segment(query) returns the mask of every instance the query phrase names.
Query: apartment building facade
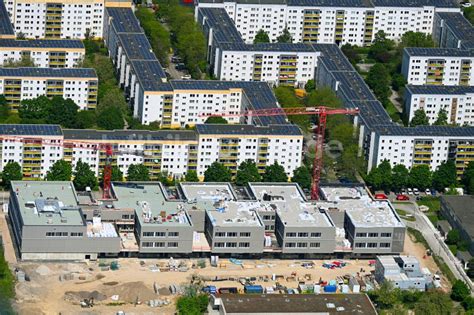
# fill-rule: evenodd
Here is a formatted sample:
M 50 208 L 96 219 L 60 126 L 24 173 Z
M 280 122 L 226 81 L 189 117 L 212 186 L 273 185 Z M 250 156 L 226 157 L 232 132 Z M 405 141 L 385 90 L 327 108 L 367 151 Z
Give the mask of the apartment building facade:
M 403 53 L 402 72 L 408 84 L 415 85 L 453 85 L 474 86 L 474 53 L 467 50 L 462 50 L 455 48 L 405 48 Z
M 370 45 L 378 31 L 384 31 L 388 38 L 398 41 L 406 31 L 413 31 L 431 34 L 435 12 L 460 12 L 458 6 L 455 2 L 447 1 L 402 1 L 392 2 L 383 0 L 365 1 L 318 1 L 310 3 L 298 0 L 261 2 L 257 1 L 227 1 L 203 0 L 199 2 L 198 8 L 221 8 L 225 10 L 246 43 L 252 43 L 255 36 L 259 30 L 263 30 L 269 35 L 270 41 L 275 42 L 286 27 L 291 34 L 294 42 L 335 43 L 339 45 L 348 44 L 360 46 Z
M 73 68 L 78 66 L 82 61 L 85 55 L 85 48 L 81 41 L 77 40 L 24 40 L 0 39 L 0 64 L 2 65 L 8 62 L 18 62 L 25 58 L 29 58 L 33 62 L 36 67 L 47 68 Z
M 0 68 L 0 94 L 4 95 L 12 110 L 16 111 L 22 100 L 32 99 L 41 96 L 45 96 L 49 97 L 60 96 L 64 98 L 73 100 L 78 107 L 82 110 L 95 109 L 97 104 L 98 77 L 94 69 L 88 69 L 70 68 L 72 69 L 60 68 L 55 69 L 49 68 Z
M 424 85 L 422 86 L 408 85 L 405 90 L 405 112 L 407 113 L 409 121 L 411 121 L 416 111 L 421 109 L 426 113 L 430 124 L 435 123 L 441 110 L 445 111 L 447 115 L 449 124 L 455 124 L 461 126 L 474 126 L 474 86 L 438 86 Z

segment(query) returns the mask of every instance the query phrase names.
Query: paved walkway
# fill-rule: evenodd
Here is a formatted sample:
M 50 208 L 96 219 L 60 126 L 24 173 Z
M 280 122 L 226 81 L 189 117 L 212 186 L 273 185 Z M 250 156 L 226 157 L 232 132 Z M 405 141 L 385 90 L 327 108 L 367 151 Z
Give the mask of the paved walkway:
M 17 263 L 17 259 L 9 230 L 6 219 L 6 214 L 1 211 L 0 209 L 0 231 L 2 238 L 3 242 L 4 254 L 6 260 L 9 264 L 11 266 Z

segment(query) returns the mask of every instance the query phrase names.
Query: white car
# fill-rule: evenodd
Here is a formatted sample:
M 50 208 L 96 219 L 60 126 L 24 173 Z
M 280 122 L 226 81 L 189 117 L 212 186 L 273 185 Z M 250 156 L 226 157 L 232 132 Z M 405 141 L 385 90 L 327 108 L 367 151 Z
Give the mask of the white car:
M 192 78 L 191 75 L 186 74 L 186 75 L 181 76 L 181 79 L 186 80 L 190 80 Z
M 466 2 L 461 4 L 463 6 L 461 7 L 467 8 L 472 6 L 473 5 L 469 2 Z
M 419 190 L 417 188 L 413 188 L 413 191 L 414 195 L 418 196 L 419 194 Z
M 407 192 L 410 196 L 411 194 L 412 196 L 413 192 L 412 188 L 407 188 Z
M 430 195 L 431 193 L 430 189 L 427 188 L 425 191 L 426 196 L 427 195 Z

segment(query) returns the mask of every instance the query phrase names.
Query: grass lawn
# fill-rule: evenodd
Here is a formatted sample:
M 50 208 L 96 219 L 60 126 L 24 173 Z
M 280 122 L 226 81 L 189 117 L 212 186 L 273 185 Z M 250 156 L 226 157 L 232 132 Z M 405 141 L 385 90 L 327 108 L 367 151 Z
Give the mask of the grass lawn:
M 5 260 L 3 254 L 3 250 L 0 245 L 0 314 L 14 314 L 11 308 L 9 300 L 13 298 L 15 294 L 14 287 L 14 278 L 8 266 L 8 264 Z
M 418 206 L 419 206 L 423 205 L 428 207 L 429 208 L 429 212 L 438 212 L 440 209 L 440 201 L 439 197 L 429 196 L 423 196 L 425 197 L 421 197 L 421 199 L 417 201 Z
M 414 216 L 406 216 L 410 214 L 406 211 L 401 209 L 396 209 L 396 211 L 400 216 L 402 219 L 413 222 L 413 221 L 417 221 L 416 220 Z
M 402 119 L 401 115 L 402 115 L 397 109 L 393 103 L 389 102 L 389 103 L 386 108 L 385 108 L 387 112 L 392 119 L 393 121 L 402 123 Z

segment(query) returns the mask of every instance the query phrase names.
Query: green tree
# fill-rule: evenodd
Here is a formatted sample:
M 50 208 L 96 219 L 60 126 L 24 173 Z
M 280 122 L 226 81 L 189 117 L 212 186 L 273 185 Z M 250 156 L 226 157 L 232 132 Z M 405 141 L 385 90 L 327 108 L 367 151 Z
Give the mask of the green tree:
M 392 168 L 390 163 L 388 160 L 384 159 L 379 165 L 378 167 L 381 174 L 383 176 L 381 188 L 386 191 L 391 189 L 392 185 L 393 185 L 392 178 Z
M 97 179 L 94 172 L 90 168 L 89 164 L 80 160 L 79 160 L 76 165 L 74 173 L 74 178 L 73 183 L 76 189 L 76 190 L 83 191 L 88 187 L 92 189 L 97 189 L 98 185 Z
M 155 16 L 151 10 L 144 6 L 140 6 L 135 12 L 135 14 L 139 20 L 140 24 L 143 28 L 153 50 L 160 62 L 163 66 L 167 66 L 169 62 L 168 60 L 168 56 L 171 46 L 170 34 L 168 30 L 159 22 L 157 20 Z
M 387 69 L 384 65 L 380 63 L 376 63 L 376 64 L 372 66 L 367 75 L 366 82 L 373 91 L 375 95 L 381 103 L 386 103 L 391 94 L 390 87 L 390 81 L 391 83 L 390 75 Z
M 106 108 L 104 108 L 98 112 L 97 119 L 97 124 L 99 128 L 109 130 L 119 129 L 123 129 L 124 125 L 124 119 L 122 111 L 117 107 L 113 106 L 109 106 Z
M 217 116 L 210 116 L 212 117 L 208 117 L 204 123 L 207 124 L 228 124 L 228 122 L 225 118 Z
M 310 189 L 312 184 L 312 178 L 310 172 L 310 170 L 304 165 L 297 168 L 293 171 L 293 175 L 291 179 L 292 182 L 298 183 L 300 187 L 306 189 Z
M 409 182 L 413 187 L 424 190 L 424 189 L 429 188 L 431 187 L 432 183 L 432 175 L 430 169 L 428 165 L 415 165 L 410 171 L 410 177 Z
M 399 289 L 396 289 L 391 281 L 384 281 L 378 289 L 369 292 L 371 298 L 377 305 L 381 309 L 389 309 L 393 308 L 398 301 Z
M 448 114 L 446 110 L 442 109 L 441 108 L 438 114 L 436 121 L 435 120 L 434 125 L 448 125 Z
M 423 109 L 419 109 L 414 112 L 414 115 L 410 123 L 410 126 L 413 127 L 421 125 L 421 126 L 425 125 L 429 125 L 429 120 L 424 110 Z
M 36 65 L 33 61 L 30 56 L 26 55 L 23 55 L 20 60 L 15 60 L 12 58 L 8 59 L 4 61 L 3 66 L 5 68 L 9 68 L 28 67 L 36 67 Z
M 464 309 L 468 311 L 473 310 L 474 308 L 474 298 L 471 296 L 467 296 L 461 303 Z
M 195 296 L 183 296 L 178 299 L 176 305 L 178 315 L 201 315 L 205 313 L 207 309 L 209 303 L 209 299 L 207 295 L 200 294 Z
M 341 49 L 344 54 L 349 60 L 351 63 L 351 64 L 355 66 L 357 64 L 361 61 L 361 58 L 357 50 L 356 51 L 357 47 L 350 44 L 346 44 L 342 46 Z
M 470 161 L 465 169 L 463 173 L 461 182 L 464 185 L 468 192 L 468 194 L 474 194 L 474 161 Z
M 448 232 L 448 233 L 445 240 L 446 244 L 451 245 L 457 245 L 461 240 L 461 238 L 459 230 L 455 229 L 453 229 Z
M 405 166 L 401 164 L 398 164 L 393 167 L 392 172 L 392 188 L 396 191 L 400 191 L 402 188 L 407 187 L 409 180 L 409 171 Z
M 127 174 L 127 181 L 148 181 L 150 180 L 150 176 L 148 168 L 143 164 L 131 164 L 128 169 Z
M 123 181 L 123 173 L 118 166 L 114 165 L 113 167 L 112 165 L 111 180 L 113 182 L 119 182 Z
M 473 26 L 474 24 L 474 6 L 470 6 L 472 7 L 464 8 L 463 11 L 464 16 Z
M 59 96 L 56 96 L 51 99 L 51 105 L 52 111 L 48 114 L 47 118 L 47 122 L 53 124 L 58 124 L 66 128 L 72 128 L 76 127 L 77 123 L 77 116 L 79 108 L 71 99 L 65 99 Z
M 82 110 L 77 113 L 77 115 L 76 128 L 83 129 L 90 129 L 94 127 L 96 123 L 96 111 L 90 110 Z
M 0 122 L 4 122 L 10 114 L 10 108 L 6 99 L 4 96 L 5 95 L 0 95 Z
M 33 99 L 29 99 L 21 101 L 18 111 L 19 115 L 22 120 L 32 121 L 36 121 L 40 122 L 45 123 L 48 116 L 53 110 L 51 101 L 45 96 L 40 96 Z
M 454 161 L 449 160 L 441 163 L 438 167 L 433 173 L 432 178 L 432 184 L 435 189 L 441 192 L 443 192 L 445 188 L 456 185 L 457 181 L 457 170 Z
M 285 108 L 302 107 L 302 101 L 297 97 L 293 88 L 282 86 L 280 86 L 276 88 L 275 87 L 274 92 L 276 97 L 281 107 Z M 310 125 L 310 121 L 309 116 L 301 115 L 294 115 L 292 116 L 288 116 L 288 118 L 293 124 L 297 124 L 301 129 L 307 130 Z
M 389 63 L 392 57 L 391 51 L 394 49 L 395 45 L 394 41 L 390 40 L 386 38 L 386 34 L 382 31 L 378 31 L 375 35 L 374 40 L 369 50 L 368 57 L 374 59 L 378 62 L 385 63 Z
M 383 175 L 378 167 L 373 167 L 367 175 L 365 179 L 366 182 L 369 187 L 372 187 L 373 190 L 380 190 L 383 184 Z
M 229 168 L 228 168 L 222 164 L 216 161 L 211 164 L 206 170 L 204 174 L 204 181 L 207 182 L 230 182 L 232 178 L 232 174 Z
M 427 34 L 419 32 L 407 31 L 409 32 L 405 32 L 402 36 L 399 44 L 399 48 L 412 47 L 435 47 L 435 44 L 431 36 L 431 34 Z
M 392 79 L 391 84 L 393 89 L 398 92 L 402 91 L 406 84 L 406 80 L 402 74 L 398 73 L 394 73 L 393 75 L 392 73 Z
M 451 291 L 451 298 L 455 301 L 462 302 L 466 297 L 470 296 L 470 290 L 468 286 L 466 285 L 464 281 L 460 280 L 456 280 L 453 285 Z
M 284 168 L 284 167 L 279 164 L 275 161 L 272 165 L 266 166 L 265 171 L 262 177 L 263 182 L 286 182 L 288 181 L 288 177 Z
M 196 171 L 192 170 L 188 170 L 185 175 L 185 181 L 188 182 L 199 182 L 199 179 Z
M 287 27 L 286 26 L 281 35 L 277 37 L 277 42 L 280 43 L 292 43 L 293 41 L 293 40 L 292 36 Z
M 64 160 L 57 160 L 52 166 L 46 175 L 46 180 L 49 181 L 70 181 L 72 176 L 72 165 Z
M 467 272 L 466 272 L 469 277 L 469 278 L 473 279 L 474 277 L 474 258 L 471 258 L 471 259 L 468 264 L 468 268 Z
M 423 315 L 446 314 L 451 314 L 453 310 L 453 304 L 449 296 L 441 291 L 437 290 L 433 290 L 424 293 L 419 300 L 415 305 L 414 312 L 417 315 Z
M 246 185 L 247 183 L 252 182 L 257 182 L 261 181 L 261 176 L 259 173 L 257 166 L 255 162 L 251 160 L 246 160 L 248 161 L 243 161 L 239 166 L 236 175 L 235 179 L 235 183 L 240 186 Z
M 5 187 L 9 188 L 12 180 L 13 181 L 22 180 L 23 176 L 21 167 L 19 163 L 15 162 L 9 162 L 4 166 L 3 171 L 1 174 L 2 182 Z
M 308 80 L 304 87 L 306 92 L 309 93 L 315 90 L 316 89 L 316 85 L 314 80 L 313 79 L 309 79 L 311 80 Z
M 261 43 L 269 43 L 270 41 L 268 34 L 262 29 L 260 29 L 257 33 L 255 37 L 253 42 L 254 44 Z

